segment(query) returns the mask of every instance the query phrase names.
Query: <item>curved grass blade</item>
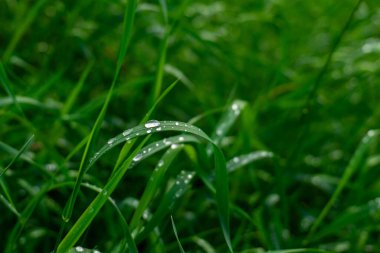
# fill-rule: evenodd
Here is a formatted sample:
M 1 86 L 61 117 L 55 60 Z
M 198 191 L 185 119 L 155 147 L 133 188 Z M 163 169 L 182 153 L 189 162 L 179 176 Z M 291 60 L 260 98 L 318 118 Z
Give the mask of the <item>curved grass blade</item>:
M 229 172 L 232 172 L 246 165 L 255 161 L 267 158 L 273 158 L 274 156 L 275 155 L 271 152 L 267 151 L 256 151 L 248 154 L 237 156 L 233 158 L 229 161 L 227 163 L 227 168 Z
M 167 193 L 166 193 L 157 210 L 152 217 L 144 227 L 143 231 L 142 231 L 136 236 L 135 241 L 138 243 L 144 239 L 167 215 L 179 198 L 187 191 L 190 186 L 190 182 L 191 182 L 196 172 L 182 171 L 176 178 L 175 182 Z
M 178 243 L 179 248 L 181 253 L 185 253 L 185 252 L 179 239 L 176 227 L 172 216 L 170 216 L 173 230 L 175 236 Z
M 178 80 L 176 80 L 167 88 L 165 90 L 155 102 L 153 105 L 140 122 L 140 124 L 144 124 L 150 117 L 151 115 L 154 111 L 157 106 L 169 93 L 178 83 Z M 125 143 L 119 155 L 115 168 L 117 168 L 125 158 L 129 152 L 135 141 L 136 140 L 132 140 L 130 143 L 128 142 Z
M 317 229 L 329 212 L 333 205 L 337 200 L 343 190 L 348 183 L 350 179 L 353 174 L 358 168 L 363 160 L 367 152 L 370 145 L 376 137 L 378 137 L 380 133 L 380 130 L 369 130 L 365 136 L 364 136 L 345 170 L 339 182 L 337 187 L 332 196 L 327 203 L 312 226 L 309 233 L 305 243 L 307 243 L 312 238 L 314 234 Z
M 228 175 L 226 167 L 226 163 L 222 152 L 201 129 L 183 122 L 169 121 L 149 121 L 143 126 L 139 126 L 126 130 L 121 134 L 109 140 L 107 144 L 98 152 L 92 158 L 86 170 L 88 170 L 102 155 L 113 147 L 122 142 L 141 136 L 163 131 L 178 131 L 192 134 L 212 144 L 214 155 L 216 175 L 216 200 L 219 217 L 224 237 L 230 251 L 233 252 L 230 240 L 229 223 L 228 179 Z M 140 162 L 145 156 L 140 150 L 144 143 L 143 141 L 119 168 L 114 171 L 107 183 L 103 189 L 102 193 L 97 196 L 90 205 L 94 210 L 87 208 L 63 240 L 58 248 L 58 252 L 65 252 L 71 248 L 78 241 L 80 237 L 104 204 L 105 198 L 113 192 L 123 177 L 125 173 L 133 163 Z
M 127 4 L 124 19 L 123 29 L 124 28 L 123 36 L 121 41 L 120 48 L 118 56 L 116 69 L 111 86 L 108 92 L 106 100 L 104 103 L 100 113 L 92 129 L 82 157 L 76 184 L 68 202 L 64 210 L 62 215 L 62 219 L 66 222 L 70 220 L 75 203 L 76 199 L 80 189 L 80 185 L 83 179 L 85 172 L 84 167 L 87 162 L 94 144 L 97 138 L 102 123 L 109 104 L 122 66 L 122 64 L 126 54 L 132 31 L 132 26 L 134 21 L 134 17 L 137 3 L 137 0 L 131 0 L 127 2 Z

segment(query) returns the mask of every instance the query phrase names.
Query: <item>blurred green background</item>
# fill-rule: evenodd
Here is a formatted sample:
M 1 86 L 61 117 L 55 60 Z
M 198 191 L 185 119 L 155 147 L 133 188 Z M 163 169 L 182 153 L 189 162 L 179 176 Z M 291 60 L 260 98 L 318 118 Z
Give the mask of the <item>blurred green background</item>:
M 180 82 L 158 106 L 153 118 L 160 120 L 188 121 L 195 116 L 219 109 L 196 124 L 210 135 L 222 114 L 222 109 L 234 99 L 246 100 L 247 106 L 222 143 L 223 151 L 227 159 L 256 150 L 269 150 L 279 158 L 277 162 L 260 161 L 230 175 L 231 199 L 256 220 L 256 226 L 246 224 L 240 217 L 232 216 L 231 226 L 239 252 L 248 249 L 262 250 L 310 247 L 329 249 L 338 252 L 380 252 L 379 210 L 369 202 L 380 195 L 379 148 L 374 143 L 323 223 L 330 232 L 305 245 L 305 240 L 311 225 L 328 201 L 361 140 L 368 130 L 378 128 L 380 119 L 380 4 L 378 0 L 314 1 L 295 0 L 181 1 L 139 1 L 131 40 L 126 59 L 102 127 L 97 147 L 125 129 L 137 125 L 152 105 L 153 87 L 160 54 L 168 24 L 176 26 L 168 38 L 162 90 L 178 78 Z M 90 131 L 100 110 L 114 75 L 126 1 L 92 1 L 0 0 L 0 58 L 13 89 L 30 123 L 23 122 L 5 89 L 0 89 L 0 141 L 19 150 L 33 131 L 37 138 L 27 153 L 40 166 L 62 164 L 65 158 Z M 17 204 L 22 211 L 28 201 L 27 196 L 34 193 L 24 187 L 40 187 L 45 177 L 37 173 L 32 166 L 21 161 L 4 178 L 13 193 Z M 204 203 L 206 191 L 200 183 L 193 191 L 193 200 L 199 207 L 189 211 L 200 225 L 188 225 L 189 221 L 178 222 L 177 226 L 183 236 L 200 233 L 203 225 L 209 229 L 219 227 L 213 213 L 208 223 L 208 205 Z M 68 196 L 69 189 L 50 197 L 57 201 L 46 215 L 53 213 L 55 218 L 50 222 L 39 213 L 20 238 L 32 242 L 30 233 L 37 227 L 55 231 L 59 228 L 59 213 Z M 122 186 L 115 195 L 116 200 L 125 198 L 125 187 L 132 198 L 140 195 L 148 174 L 148 167 L 129 175 L 137 181 L 133 189 Z M 93 65 L 77 100 L 69 111 L 62 113 L 63 106 L 89 64 Z M 0 204 L 0 238 L 6 238 L 16 220 L 4 206 Z M 114 162 L 115 153 L 100 162 L 98 180 L 103 183 L 108 176 L 106 169 Z M 0 164 L 4 169 L 14 156 L 1 145 Z M 105 250 L 112 237 L 103 238 L 94 225 L 92 234 Z M 77 169 L 82 155 L 79 151 L 67 166 L 73 170 Z M 51 250 L 55 236 L 50 235 L 47 249 Z M 338 220 L 337 231 L 327 225 Z M 205 236 L 210 243 L 224 240 Z M 42 237 L 37 237 L 33 245 L 41 245 Z M 82 197 L 84 207 L 92 198 Z M 216 248 L 216 252 L 227 252 L 225 248 Z M 153 158 L 146 166 L 158 163 Z M 163 3 L 167 5 L 167 21 L 165 14 Z M 199 252 L 189 246 L 189 252 Z M 184 162 L 178 161 L 178 166 L 185 166 Z M 112 223 L 107 232 L 112 234 Z

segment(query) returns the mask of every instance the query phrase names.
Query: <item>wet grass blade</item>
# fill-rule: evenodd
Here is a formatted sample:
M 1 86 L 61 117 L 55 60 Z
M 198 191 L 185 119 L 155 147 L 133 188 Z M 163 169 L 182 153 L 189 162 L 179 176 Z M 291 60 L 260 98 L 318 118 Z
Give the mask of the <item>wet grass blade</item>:
M 267 158 L 273 158 L 274 156 L 272 152 L 266 151 L 256 151 L 248 154 L 237 156 L 233 158 L 229 161 L 227 163 L 227 168 L 229 172 L 232 172 L 242 167 L 255 161 Z
M 148 112 L 146 113 L 144 117 L 140 122 L 140 124 L 144 124 L 150 117 L 156 108 L 157 106 L 169 93 L 178 83 L 178 80 L 176 80 L 167 88 L 165 90 L 155 102 Z M 123 147 L 119 155 L 116 163 L 115 168 L 118 168 L 121 163 L 125 158 L 128 154 L 130 150 L 130 148 L 134 145 L 135 141 L 136 140 L 131 140 L 131 142 L 126 142 Z
M 229 223 L 228 179 L 226 164 L 223 153 L 221 151 L 202 130 L 192 125 L 186 123 L 173 121 L 147 121 L 144 125 L 135 127 L 127 130 L 115 137 L 109 140 L 90 160 L 89 164 L 84 171 L 86 171 L 103 155 L 117 145 L 124 141 L 128 141 L 134 138 L 159 132 L 170 131 L 178 131 L 188 134 L 192 134 L 212 144 L 215 163 L 216 179 L 216 198 L 217 208 L 223 232 L 223 234 L 230 251 L 232 252 L 232 248 L 230 240 Z M 146 158 L 150 154 L 156 152 L 152 146 L 150 152 L 148 147 L 145 153 L 140 151 L 148 137 L 133 151 L 128 158 L 119 168 L 115 170 L 111 177 L 103 189 L 102 194 L 99 194 L 81 216 L 63 240 L 58 248 L 58 252 L 65 252 L 73 246 L 80 237 L 104 204 L 106 196 L 110 196 L 117 186 L 123 177 L 125 173 L 130 167 Z M 166 140 L 162 140 L 162 144 L 157 149 L 161 148 L 166 143 L 166 147 L 170 147 Z M 175 137 L 179 141 L 179 137 Z
M 181 253 L 185 253 L 185 252 L 179 239 L 176 227 L 172 216 L 170 217 L 171 219 L 171 221 L 174 234 L 178 243 L 179 248 Z
M 379 130 L 369 130 L 362 140 L 355 152 L 344 172 L 339 182 L 337 187 L 332 196 L 327 203 L 313 224 L 311 228 L 305 243 L 308 243 L 309 240 L 311 240 L 315 232 L 320 225 L 323 221 L 332 207 L 339 197 L 343 190 L 349 182 L 350 179 L 353 174 L 358 168 L 362 162 L 364 158 L 367 153 L 369 147 L 373 140 L 380 134 Z
M 161 221 L 167 217 L 169 213 L 176 203 L 178 199 L 180 199 L 190 186 L 190 184 L 196 172 L 182 171 L 177 177 L 174 184 L 171 187 L 160 202 L 160 204 L 158 208 L 152 217 L 144 227 L 143 231 L 142 231 L 137 235 L 135 240 L 138 243 L 145 239 L 149 234 Z
M 211 138 L 215 144 L 220 145 L 222 140 L 235 122 L 239 115 L 246 105 L 246 102 L 241 100 L 235 100 L 227 109 L 227 110 L 223 115 L 218 123 L 216 128 L 211 136 Z M 211 147 L 209 146 L 207 150 L 208 154 L 212 153 L 211 152 Z

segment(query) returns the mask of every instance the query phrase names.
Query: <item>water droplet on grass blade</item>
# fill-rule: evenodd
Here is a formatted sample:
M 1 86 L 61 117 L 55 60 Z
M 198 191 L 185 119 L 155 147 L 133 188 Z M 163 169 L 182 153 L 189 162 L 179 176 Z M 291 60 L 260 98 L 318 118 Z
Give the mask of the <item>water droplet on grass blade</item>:
M 149 128 L 158 127 L 160 124 L 160 122 L 156 120 L 151 120 L 147 122 L 146 122 L 144 126 L 147 128 Z
M 78 252 L 84 252 L 84 248 L 80 246 L 78 246 L 74 249 Z
M 113 138 L 107 141 L 109 142 L 106 142 L 110 145 L 116 140 Z
M 160 167 L 164 165 L 164 161 L 162 160 L 160 160 L 158 164 L 158 167 Z
M 172 144 L 171 147 L 171 149 L 175 149 L 179 147 L 178 146 L 177 144 Z
M 184 137 L 180 136 L 182 137 L 179 137 L 179 141 L 184 141 Z
M 132 129 L 127 129 L 129 130 L 125 130 L 122 134 L 124 136 L 125 136 L 129 135 L 132 131 Z
M 143 154 L 139 153 L 133 158 L 133 161 L 137 162 L 137 161 L 141 160 L 142 156 L 142 155 Z

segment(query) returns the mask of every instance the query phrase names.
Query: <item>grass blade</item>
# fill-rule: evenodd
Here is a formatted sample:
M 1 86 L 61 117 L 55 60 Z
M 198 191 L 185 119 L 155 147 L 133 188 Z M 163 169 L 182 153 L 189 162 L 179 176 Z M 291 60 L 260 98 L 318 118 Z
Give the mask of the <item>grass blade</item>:
M 362 140 L 355 152 L 344 172 L 339 182 L 337 187 L 332 196 L 321 212 L 311 228 L 308 236 L 306 240 L 306 244 L 312 238 L 315 232 L 324 219 L 327 215 L 330 210 L 339 197 L 341 193 L 349 181 L 354 172 L 357 170 L 364 158 L 372 141 L 380 134 L 379 130 L 369 130 Z
M 171 221 L 174 234 L 178 243 L 179 248 L 181 253 L 185 253 L 185 252 L 182 246 L 178 236 L 176 227 L 172 216 L 171 217 Z
M 147 237 L 146 236 L 166 217 L 177 201 L 187 191 L 194 176 L 194 172 L 185 171 L 181 171 L 181 173 L 177 177 L 174 183 L 170 189 L 165 195 L 160 203 L 160 205 L 157 210 L 152 217 L 144 227 L 143 231 L 142 231 L 137 235 L 135 240 L 138 243 Z
M 68 202 L 63 212 L 62 216 L 63 220 L 67 222 L 70 220 L 77 196 L 79 192 L 81 183 L 85 172 L 84 167 L 87 162 L 94 144 L 97 138 L 102 123 L 109 104 L 112 96 L 115 84 L 120 72 L 127 50 L 131 35 L 137 1 L 138 0 L 132 0 L 127 3 L 124 19 L 124 22 L 123 26 L 124 30 L 123 36 L 121 41 L 120 48 L 118 56 L 116 69 L 112 83 L 100 113 L 93 127 L 86 145 L 84 153 L 81 162 L 77 179 L 76 184 Z
M 132 128 L 127 130 L 115 137 L 109 140 L 107 144 L 100 149 L 91 159 L 85 170 L 87 171 L 102 155 L 118 144 L 128 140 L 153 133 L 168 131 L 178 131 L 186 133 L 190 133 L 212 144 L 215 162 L 216 178 L 216 196 L 217 208 L 221 224 L 224 237 L 231 252 L 232 248 L 230 240 L 229 223 L 228 179 L 228 173 L 226 168 L 226 164 L 223 153 L 201 129 L 183 122 L 169 121 L 148 121 L 145 125 Z M 116 169 L 103 189 L 102 194 L 99 194 L 77 221 L 58 247 L 58 252 L 65 252 L 71 248 L 77 241 L 91 222 L 105 202 L 105 197 L 110 196 L 117 186 L 123 177 L 125 173 L 131 166 L 147 157 L 147 154 L 151 154 L 155 152 L 152 148 L 149 153 L 149 146 L 146 153 L 140 151 L 147 138 L 139 145 L 139 146 L 118 169 Z M 176 137 L 178 141 L 180 137 Z M 164 140 L 161 141 L 164 145 Z
M 233 158 L 229 161 L 227 163 L 227 168 L 229 172 L 232 172 L 242 167 L 255 161 L 267 158 L 273 158 L 274 156 L 275 155 L 271 152 L 267 151 L 256 151 L 248 154 L 237 156 Z
M 7 166 L 7 167 L 3 169 L 0 173 L 0 178 L 13 164 L 23 153 L 31 144 L 34 139 L 34 135 L 32 135 L 25 143 L 21 148 L 17 154 L 11 161 Z
M 143 215 L 144 211 L 148 206 L 157 191 L 158 187 L 160 186 L 166 172 L 171 163 L 176 156 L 180 151 L 180 149 L 170 149 L 163 155 L 161 159 L 152 173 L 149 181 L 147 185 L 136 209 L 133 215 L 129 226 L 133 229 L 137 227 L 139 221 Z

